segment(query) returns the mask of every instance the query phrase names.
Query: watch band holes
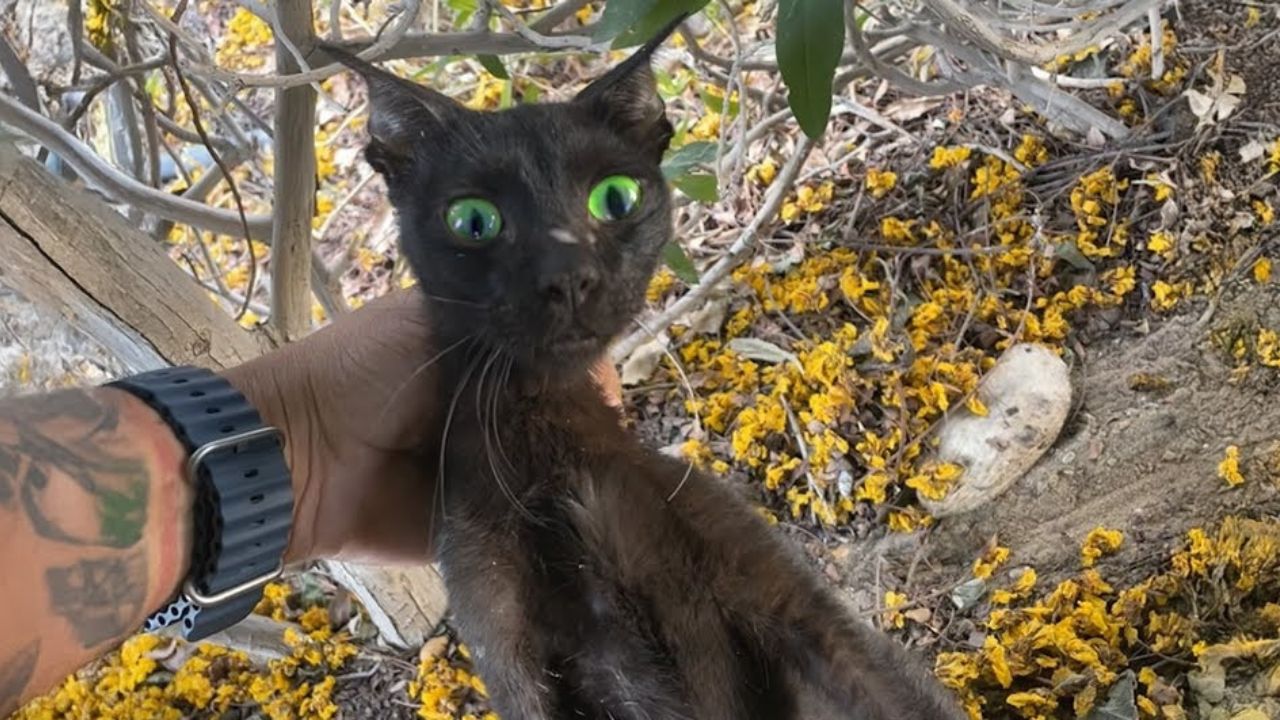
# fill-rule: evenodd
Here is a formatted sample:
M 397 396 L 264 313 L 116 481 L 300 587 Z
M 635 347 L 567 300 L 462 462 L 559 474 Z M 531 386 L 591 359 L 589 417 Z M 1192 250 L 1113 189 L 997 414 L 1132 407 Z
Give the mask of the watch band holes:
M 258 469 L 254 468 L 244 472 L 243 477 L 246 479 L 251 479 L 257 477 L 259 473 Z
M 250 497 L 250 504 L 257 504 L 265 499 L 265 495 L 261 493 L 254 495 Z
M 190 392 L 190 397 L 202 397 L 206 394 L 204 391 L 196 390 Z
M 236 428 L 232 425 L 225 425 L 220 428 L 220 432 L 224 433 L 224 434 L 233 432 Z

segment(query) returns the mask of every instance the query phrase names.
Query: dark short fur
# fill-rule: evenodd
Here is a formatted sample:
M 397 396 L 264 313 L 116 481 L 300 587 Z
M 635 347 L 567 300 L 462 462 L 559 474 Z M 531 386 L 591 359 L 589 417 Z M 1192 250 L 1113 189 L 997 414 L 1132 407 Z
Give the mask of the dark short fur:
M 433 92 L 346 57 L 367 78 L 371 97 L 369 160 L 385 177 L 399 216 L 403 249 L 421 281 L 435 325 L 446 428 L 439 450 L 438 551 L 459 627 L 503 720 L 616 719 L 783 720 L 802 717 L 943 720 L 962 717 L 952 698 L 894 642 L 857 620 L 800 556 L 725 484 L 642 446 L 626 432 L 586 375 L 589 364 L 636 315 L 661 249 L 671 238 L 670 198 L 658 164 L 672 134 L 647 63 L 653 42 L 569 102 L 518 107 L 500 113 L 472 113 Z M 484 247 L 465 247 L 452 238 L 442 218 L 451 200 L 479 196 L 502 209 L 502 234 Z M 606 224 L 586 212 L 591 185 L 614 173 L 638 178 L 644 195 L 637 215 Z M 809 711 L 809 694 L 838 711 Z

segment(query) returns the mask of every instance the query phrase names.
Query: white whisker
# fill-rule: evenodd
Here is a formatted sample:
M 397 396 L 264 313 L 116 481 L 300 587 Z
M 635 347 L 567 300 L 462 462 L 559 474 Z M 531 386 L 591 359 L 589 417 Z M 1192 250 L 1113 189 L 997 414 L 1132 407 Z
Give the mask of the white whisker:
M 447 445 L 452 422 L 460 397 L 483 356 L 479 356 L 468 368 L 454 393 L 449 406 L 442 431 L 438 469 L 437 483 L 441 500 L 441 518 L 447 518 L 447 509 L 444 504 L 445 493 L 444 486 L 447 477 L 446 472 Z M 434 515 L 434 506 L 432 510 Z
M 662 351 L 672 363 L 680 377 L 689 400 L 694 402 L 689 403 L 693 409 L 696 428 L 702 429 L 700 413 L 697 409 L 696 394 L 689 378 L 679 359 L 664 344 Z M 683 477 L 676 487 L 666 499 L 669 504 L 683 488 L 691 475 L 695 464 L 690 460 Z M 653 338 L 657 339 L 656 335 L 637 319 L 635 324 L 638 326 Z
M 474 338 L 474 336 L 466 336 L 438 353 L 417 367 L 390 395 L 378 417 L 379 424 L 383 420 L 387 412 L 393 405 L 401 392 L 424 372 L 465 342 Z
M 489 398 L 490 410 L 487 416 L 483 411 L 482 404 L 484 393 L 484 383 L 490 369 L 502 354 L 500 349 L 495 349 L 485 366 L 477 387 L 477 419 L 480 423 L 485 446 L 485 454 L 495 481 L 503 495 L 521 515 L 533 522 L 537 521 L 536 517 L 524 506 L 506 481 L 504 476 L 496 461 L 493 444 L 495 437 L 499 446 L 501 445 L 501 433 L 497 426 L 496 411 L 500 385 L 497 381 L 498 375 L 494 376 Z

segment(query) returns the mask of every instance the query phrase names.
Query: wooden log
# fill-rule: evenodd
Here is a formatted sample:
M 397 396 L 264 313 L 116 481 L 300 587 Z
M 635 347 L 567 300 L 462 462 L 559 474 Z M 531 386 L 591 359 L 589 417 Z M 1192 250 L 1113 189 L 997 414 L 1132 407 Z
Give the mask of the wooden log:
M 60 313 L 71 324 L 115 356 L 130 373 L 176 364 L 194 364 L 218 370 L 242 363 L 274 347 L 270 337 L 242 330 L 167 254 L 164 247 L 127 223 L 117 212 L 86 192 L 70 187 L 14 148 L 0 145 L 0 282 L 40 305 Z M 440 575 L 429 567 L 379 567 L 329 562 L 327 571 L 365 604 L 384 642 L 395 647 L 416 648 L 428 637 L 442 616 L 446 603 Z

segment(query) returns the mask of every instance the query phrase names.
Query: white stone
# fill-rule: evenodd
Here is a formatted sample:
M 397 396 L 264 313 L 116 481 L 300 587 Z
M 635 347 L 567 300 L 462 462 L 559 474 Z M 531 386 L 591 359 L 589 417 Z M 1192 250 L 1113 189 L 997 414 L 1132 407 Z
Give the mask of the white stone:
M 1055 353 L 1042 345 L 1022 344 L 1010 348 L 983 379 L 977 391 L 978 399 L 987 407 L 988 415 L 980 418 L 962 407 L 946 419 L 939 431 L 938 460 L 963 466 L 964 472 L 951 492 L 940 501 L 921 500 L 923 506 L 937 518 L 971 511 L 999 496 L 1028 471 L 1054 442 L 1062 428 L 1071 405 L 1072 392 L 1068 367 Z

